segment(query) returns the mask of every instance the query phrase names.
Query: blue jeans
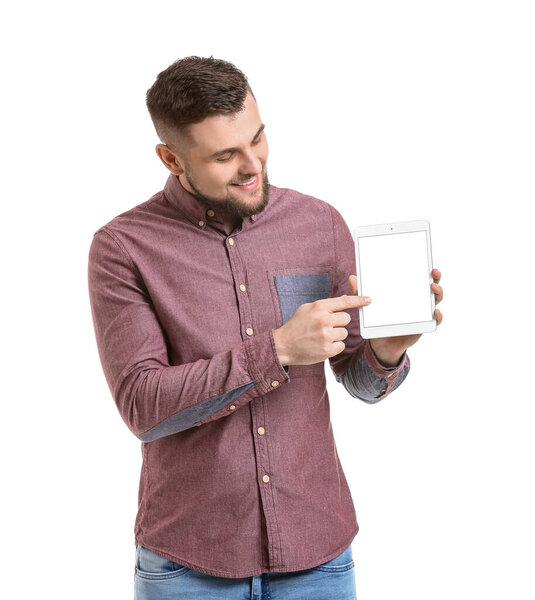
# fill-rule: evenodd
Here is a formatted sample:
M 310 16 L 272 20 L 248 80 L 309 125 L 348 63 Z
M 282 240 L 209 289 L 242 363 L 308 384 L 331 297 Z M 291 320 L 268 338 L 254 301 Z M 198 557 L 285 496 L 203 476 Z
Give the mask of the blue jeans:
M 245 578 L 225 578 L 208 575 L 161 557 L 143 546 L 136 545 L 136 554 L 134 584 L 135 590 L 135 600 L 320 600 L 356 600 L 354 569 L 351 545 L 338 556 L 325 563 L 307 570 L 285 573 L 272 572 Z

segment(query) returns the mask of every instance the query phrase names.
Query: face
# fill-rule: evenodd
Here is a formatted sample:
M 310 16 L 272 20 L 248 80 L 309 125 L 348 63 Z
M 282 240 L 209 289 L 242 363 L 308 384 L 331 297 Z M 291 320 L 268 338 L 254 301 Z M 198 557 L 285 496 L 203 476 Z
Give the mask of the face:
M 172 173 L 177 174 L 183 187 L 207 206 L 213 207 L 225 218 L 235 221 L 262 211 L 268 203 L 269 184 L 266 165 L 268 154 L 268 144 L 255 100 L 249 92 L 244 102 L 244 110 L 234 115 L 217 115 L 208 117 L 201 122 L 190 126 L 190 132 L 194 143 L 187 151 L 187 156 L 180 157 L 166 145 L 158 145 L 155 150 Z M 240 185 L 251 181 L 251 185 Z

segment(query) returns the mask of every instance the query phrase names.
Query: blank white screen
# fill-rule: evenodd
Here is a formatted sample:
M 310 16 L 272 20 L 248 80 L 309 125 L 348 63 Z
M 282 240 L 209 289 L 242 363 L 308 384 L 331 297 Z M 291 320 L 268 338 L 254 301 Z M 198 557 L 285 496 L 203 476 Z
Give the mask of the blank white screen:
M 358 238 L 358 255 L 362 290 L 361 294 L 371 298 L 371 303 L 363 308 L 363 325 L 369 327 L 428 321 L 432 319 L 432 310 L 426 232 L 415 232 L 373 236 Z

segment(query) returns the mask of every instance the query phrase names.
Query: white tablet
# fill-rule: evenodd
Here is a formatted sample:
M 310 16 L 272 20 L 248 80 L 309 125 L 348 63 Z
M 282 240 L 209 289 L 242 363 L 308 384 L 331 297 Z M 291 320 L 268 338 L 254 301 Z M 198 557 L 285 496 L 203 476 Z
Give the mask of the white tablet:
M 431 243 L 429 222 L 425 220 L 391 223 L 357 227 L 353 230 L 356 250 L 357 284 L 357 295 L 371 297 L 371 304 L 359 308 L 360 330 L 362 338 L 387 337 L 436 331 L 436 320 L 433 315 L 435 307 L 435 298 L 430 286 L 433 281 Z

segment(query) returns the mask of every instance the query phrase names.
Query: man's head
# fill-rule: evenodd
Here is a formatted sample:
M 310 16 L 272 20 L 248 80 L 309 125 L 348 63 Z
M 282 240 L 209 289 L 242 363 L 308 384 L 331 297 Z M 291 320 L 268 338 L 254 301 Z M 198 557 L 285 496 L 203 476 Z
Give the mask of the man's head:
M 147 94 L 147 107 L 161 143 L 156 146 L 156 152 L 167 168 L 179 178 L 183 187 L 205 204 L 216 208 L 234 221 L 260 212 L 267 206 L 269 186 L 266 165 L 268 154 L 268 146 L 255 98 L 244 74 L 231 63 L 217 59 L 192 56 L 177 61 L 161 72 Z M 252 189 L 238 184 L 254 180 Z

